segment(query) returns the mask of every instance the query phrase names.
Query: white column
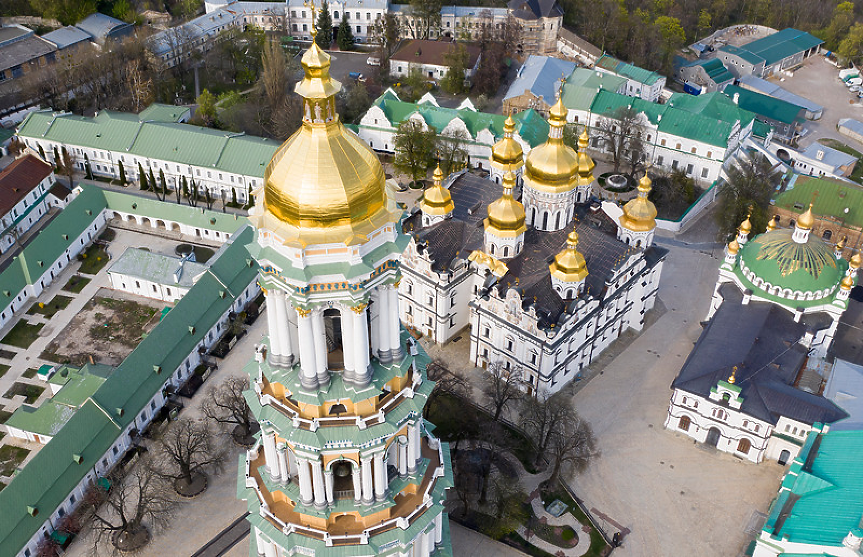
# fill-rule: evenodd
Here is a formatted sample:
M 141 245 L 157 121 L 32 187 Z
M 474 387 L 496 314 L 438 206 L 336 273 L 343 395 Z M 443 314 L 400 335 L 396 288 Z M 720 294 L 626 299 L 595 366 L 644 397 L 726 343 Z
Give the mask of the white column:
M 389 308 L 389 297 L 386 291 L 386 287 L 382 285 L 377 288 L 378 294 L 378 310 L 379 317 L 377 321 L 379 349 L 378 356 L 381 361 L 385 363 L 391 361 L 389 326 L 390 315 Z
M 275 290 L 267 291 L 266 297 L 267 301 L 267 313 L 268 333 L 270 344 L 271 361 L 275 362 L 280 354 L 280 348 L 278 340 L 277 315 L 277 310 L 276 306 L 278 301 Z
M 289 364 L 293 362 L 293 348 L 290 333 L 290 319 L 289 319 L 291 308 L 286 296 L 283 293 L 279 305 L 284 317 L 279 324 L 279 331 L 285 363 Z
M 352 464 L 352 477 L 354 493 L 354 499 L 356 504 L 360 503 L 362 499 L 362 491 L 361 470 L 360 465 Z
M 398 449 L 398 469 L 400 477 L 405 477 L 407 474 L 408 452 L 408 442 L 406 437 L 402 435 L 397 437 Z
M 374 501 L 373 490 L 372 471 L 371 466 L 372 464 L 370 459 L 364 458 L 361 460 L 362 478 L 362 487 L 363 503 L 370 504 Z
M 287 463 L 287 448 L 285 443 L 280 443 L 277 447 L 280 476 L 282 482 L 286 484 L 289 480 L 289 475 Z
M 368 327 L 366 313 L 367 306 L 364 304 L 360 304 L 358 312 L 355 307 L 351 309 L 354 314 L 354 361 L 356 380 L 358 384 L 367 385 L 370 378 L 368 371 L 369 361 L 369 356 Z
M 348 306 L 340 308 L 341 319 L 340 319 L 342 331 L 342 346 L 344 358 L 344 362 L 346 373 L 346 379 L 353 380 L 355 367 L 353 354 L 354 330 L 353 313 Z
M 434 522 L 435 528 L 434 527 L 435 543 L 436 545 L 442 543 L 442 530 L 443 514 L 441 511 L 435 518 Z
M 408 425 L 408 473 L 413 474 L 417 468 L 417 462 L 420 456 L 420 437 L 419 422 Z
M 287 458 L 288 470 L 289 476 L 297 476 L 297 462 L 295 457 L 292 451 L 287 451 Z
M 277 551 L 274 542 L 268 541 L 265 545 L 265 557 L 278 557 Z
M 315 354 L 314 337 L 312 327 L 311 311 L 297 308 L 298 316 L 298 322 L 299 352 L 301 368 L 301 383 L 304 388 L 309 389 L 314 389 L 318 386 L 315 359 Z
M 274 434 L 270 433 L 263 433 L 263 439 L 265 458 L 268 471 L 272 479 L 277 480 L 280 478 L 280 474 L 276 449 Z
M 256 546 L 258 555 L 264 555 L 266 550 L 266 544 L 267 542 L 263 539 L 261 531 L 255 526 L 254 533 L 256 542 Z
M 316 374 L 318 383 L 325 386 L 328 382 L 328 375 L 327 368 L 328 360 L 327 351 L 326 332 L 324 324 L 323 307 L 312 313 L 312 321 L 314 340 L 314 344 L 316 363 Z
M 377 357 L 380 347 L 380 298 L 378 290 L 374 290 L 371 295 L 370 299 L 371 299 L 369 314 L 369 320 L 371 324 L 370 337 L 371 353 Z
M 374 484 L 375 498 L 377 501 L 381 501 L 385 498 L 387 485 L 387 476 L 383 458 L 384 454 L 382 451 L 374 454 Z
M 300 487 L 301 502 L 306 505 L 310 504 L 313 500 L 313 495 L 311 475 L 309 467 L 309 463 L 306 459 L 297 459 L 299 481 Z
M 316 507 L 321 508 L 326 505 L 325 490 L 324 486 L 321 462 L 319 461 L 311 461 L 310 463 L 312 470 L 314 501 Z
M 400 323 L 399 310 L 398 291 L 395 286 L 389 286 L 386 291 L 389 301 L 388 307 L 390 314 L 388 321 L 390 338 L 389 345 L 392 352 L 392 358 L 399 361 L 404 351 L 401 346 L 400 335 Z
M 324 473 L 326 500 L 328 504 L 333 504 L 334 500 L 334 482 L 332 469 L 328 470 L 325 470 Z

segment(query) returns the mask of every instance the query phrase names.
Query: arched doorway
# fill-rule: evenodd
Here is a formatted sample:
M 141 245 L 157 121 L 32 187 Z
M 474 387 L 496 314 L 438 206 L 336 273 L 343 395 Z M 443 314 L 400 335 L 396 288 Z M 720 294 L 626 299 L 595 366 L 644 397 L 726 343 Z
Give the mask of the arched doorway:
M 710 446 L 717 447 L 721 434 L 720 429 L 713 427 L 709 429 L 705 443 Z
M 346 499 L 354 499 L 354 485 L 353 478 L 354 468 L 352 462 L 347 460 L 340 460 L 332 464 L 333 480 L 333 495 L 335 500 Z
M 786 450 L 782 450 L 778 459 L 778 463 L 783 466 L 787 464 L 790 457 L 790 451 Z
M 327 361 L 329 370 L 337 370 L 344 369 L 344 360 L 343 339 L 341 321 L 341 312 L 337 309 L 331 308 L 324 311 L 324 322 L 328 356 Z

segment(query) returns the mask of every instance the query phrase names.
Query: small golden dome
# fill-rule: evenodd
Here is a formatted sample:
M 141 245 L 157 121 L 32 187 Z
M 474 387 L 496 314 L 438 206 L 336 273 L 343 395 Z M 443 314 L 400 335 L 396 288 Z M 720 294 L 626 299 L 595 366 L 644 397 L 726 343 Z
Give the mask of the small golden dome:
M 313 43 L 303 56 L 304 79 L 296 85 L 295 91 L 303 97 L 303 118 L 301 128 L 279 147 L 266 169 L 261 208 L 253 211 L 251 217 L 257 226 L 272 230 L 287 243 L 303 245 L 363 241 L 369 233 L 386 224 L 396 222 L 398 216 L 390 211 L 385 189 L 385 174 L 378 158 L 365 142 L 341 124 L 335 106 L 335 96 L 342 86 L 329 76 L 330 56 Z
M 549 266 L 550 273 L 553 278 L 565 282 L 582 282 L 588 275 L 585 258 L 577 249 L 579 236 L 574 230 L 567 236 L 567 247 L 565 248 L 555 256 L 554 260 Z
M 508 168 L 518 168 L 524 164 L 524 156 L 521 144 L 514 139 L 513 135 L 515 131 L 515 121 L 508 115 L 504 125 L 504 135 L 502 139 L 495 143 L 492 149 L 491 161 Z
M 644 232 L 652 230 L 657 226 L 655 220 L 657 213 L 656 208 L 652 202 L 648 200 L 648 195 L 652 188 L 652 183 L 646 172 L 639 182 L 638 191 L 638 196 L 625 204 L 623 208 L 623 215 L 619 218 L 621 226 L 634 232 Z
M 589 139 L 586 126 L 578 141 L 579 148 L 578 155 L 578 185 L 591 185 L 594 181 L 594 177 L 591 171 L 595 168 L 595 163 L 586 151 L 589 145 Z
M 549 133 L 547 141 L 531 150 L 527 157 L 525 165 L 525 180 L 528 186 L 540 191 L 551 193 L 560 193 L 572 190 L 578 184 L 578 155 L 573 149 L 563 143 L 563 129 L 566 124 L 566 108 L 559 98 L 550 111 L 549 126 Z
M 742 222 L 738 230 L 740 233 L 748 235 L 752 229 L 752 224 L 750 219 L 751 215 L 751 210 L 747 215 L 746 219 Z
M 769 218 L 768 221 L 766 228 L 766 231 L 772 231 L 776 229 L 776 222 L 777 222 L 775 218 Z
M 861 253 L 859 252 L 854 253 L 849 262 L 849 266 L 853 269 L 858 269 L 861 267 L 861 263 L 863 263 L 863 257 L 861 257 Z
M 806 230 L 811 230 L 815 223 L 815 217 L 812 210 L 814 203 L 810 203 L 808 209 L 802 214 L 800 216 L 797 221 L 796 226 L 801 229 Z
M 845 248 L 847 241 L 847 236 L 843 236 L 840 240 L 836 245 L 835 248 L 838 250 L 842 250 Z
M 849 274 L 844 277 L 840 283 L 840 286 L 842 289 L 849 290 L 854 287 L 854 279 L 852 274 Z
M 524 206 L 512 197 L 512 191 L 515 185 L 515 175 L 509 171 L 504 174 L 503 181 L 503 196 L 488 205 L 488 217 L 484 220 L 485 230 L 501 237 L 516 237 L 526 232 Z
M 442 186 L 443 174 L 439 164 L 433 174 L 434 185 L 426 190 L 420 208 L 424 214 L 437 216 L 450 214 L 454 209 L 454 205 L 449 190 Z
M 740 246 L 736 238 L 735 238 L 728 244 L 727 249 L 728 253 L 733 255 L 737 254 L 740 248 Z

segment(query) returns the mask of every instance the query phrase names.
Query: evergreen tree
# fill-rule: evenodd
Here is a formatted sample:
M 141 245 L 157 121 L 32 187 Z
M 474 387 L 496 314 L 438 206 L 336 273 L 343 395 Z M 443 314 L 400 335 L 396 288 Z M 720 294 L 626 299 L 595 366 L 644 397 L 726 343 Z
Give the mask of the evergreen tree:
M 92 170 L 88 156 L 85 154 L 84 156 L 85 160 L 85 164 L 86 178 L 89 180 L 93 180 L 94 178 L 92 171 Z
M 187 200 L 189 196 L 188 182 L 185 176 L 183 176 L 182 179 L 182 187 L 183 195 Z
M 121 185 L 125 185 L 126 183 L 126 179 L 125 170 L 122 161 L 118 161 L 119 173 L 119 178 Z
M 164 173 L 162 169 L 160 169 L 159 176 L 159 182 L 160 186 L 157 191 L 157 195 L 160 200 L 164 201 L 168 190 Z
M 329 49 L 332 42 L 332 18 L 328 7 L 328 3 L 324 1 L 320 11 L 315 25 L 317 32 L 314 39 L 316 44 L 323 49 Z
M 138 164 L 138 175 L 140 190 L 145 191 L 148 189 L 147 178 L 142 166 L 140 162 Z
M 54 156 L 54 163 L 55 169 L 59 170 L 62 165 L 62 161 L 57 147 L 55 146 L 53 150 Z
M 252 193 L 252 189 L 251 185 L 248 186 L 247 199 L 247 206 L 250 207 L 254 206 L 255 202 L 255 200 Z
M 233 206 L 237 206 L 238 204 L 236 190 L 237 189 L 231 188 L 231 202 Z
M 41 144 L 39 145 L 38 146 L 38 150 L 40 157 L 44 160 L 46 160 L 45 153 L 43 148 Z
M 343 17 L 338 28 L 338 35 L 337 37 L 339 49 L 345 51 L 353 50 L 355 41 L 351 28 L 346 17 Z
M 157 193 L 157 198 L 158 196 L 158 186 L 155 177 L 151 168 L 149 171 L 149 177 L 148 184 L 151 189 L 155 192 Z

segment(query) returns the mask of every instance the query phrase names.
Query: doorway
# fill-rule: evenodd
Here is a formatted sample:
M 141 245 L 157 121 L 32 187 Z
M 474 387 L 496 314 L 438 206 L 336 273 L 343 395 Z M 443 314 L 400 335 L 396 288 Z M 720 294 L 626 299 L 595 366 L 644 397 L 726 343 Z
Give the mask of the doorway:
M 344 369 L 344 354 L 343 339 L 341 321 L 341 312 L 337 309 L 329 308 L 323 313 L 328 356 L 327 357 L 328 370 L 339 370 Z
M 713 447 L 717 447 L 719 440 L 721 436 L 720 429 L 713 427 L 709 429 L 706 440 L 706 444 Z
M 333 464 L 333 494 L 335 500 L 346 499 L 354 499 L 353 466 L 351 462 L 346 460 L 341 460 Z
M 782 450 L 778 459 L 778 463 L 783 466 L 787 464 L 789 459 L 790 459 L 790 451 L 786 450 Z

